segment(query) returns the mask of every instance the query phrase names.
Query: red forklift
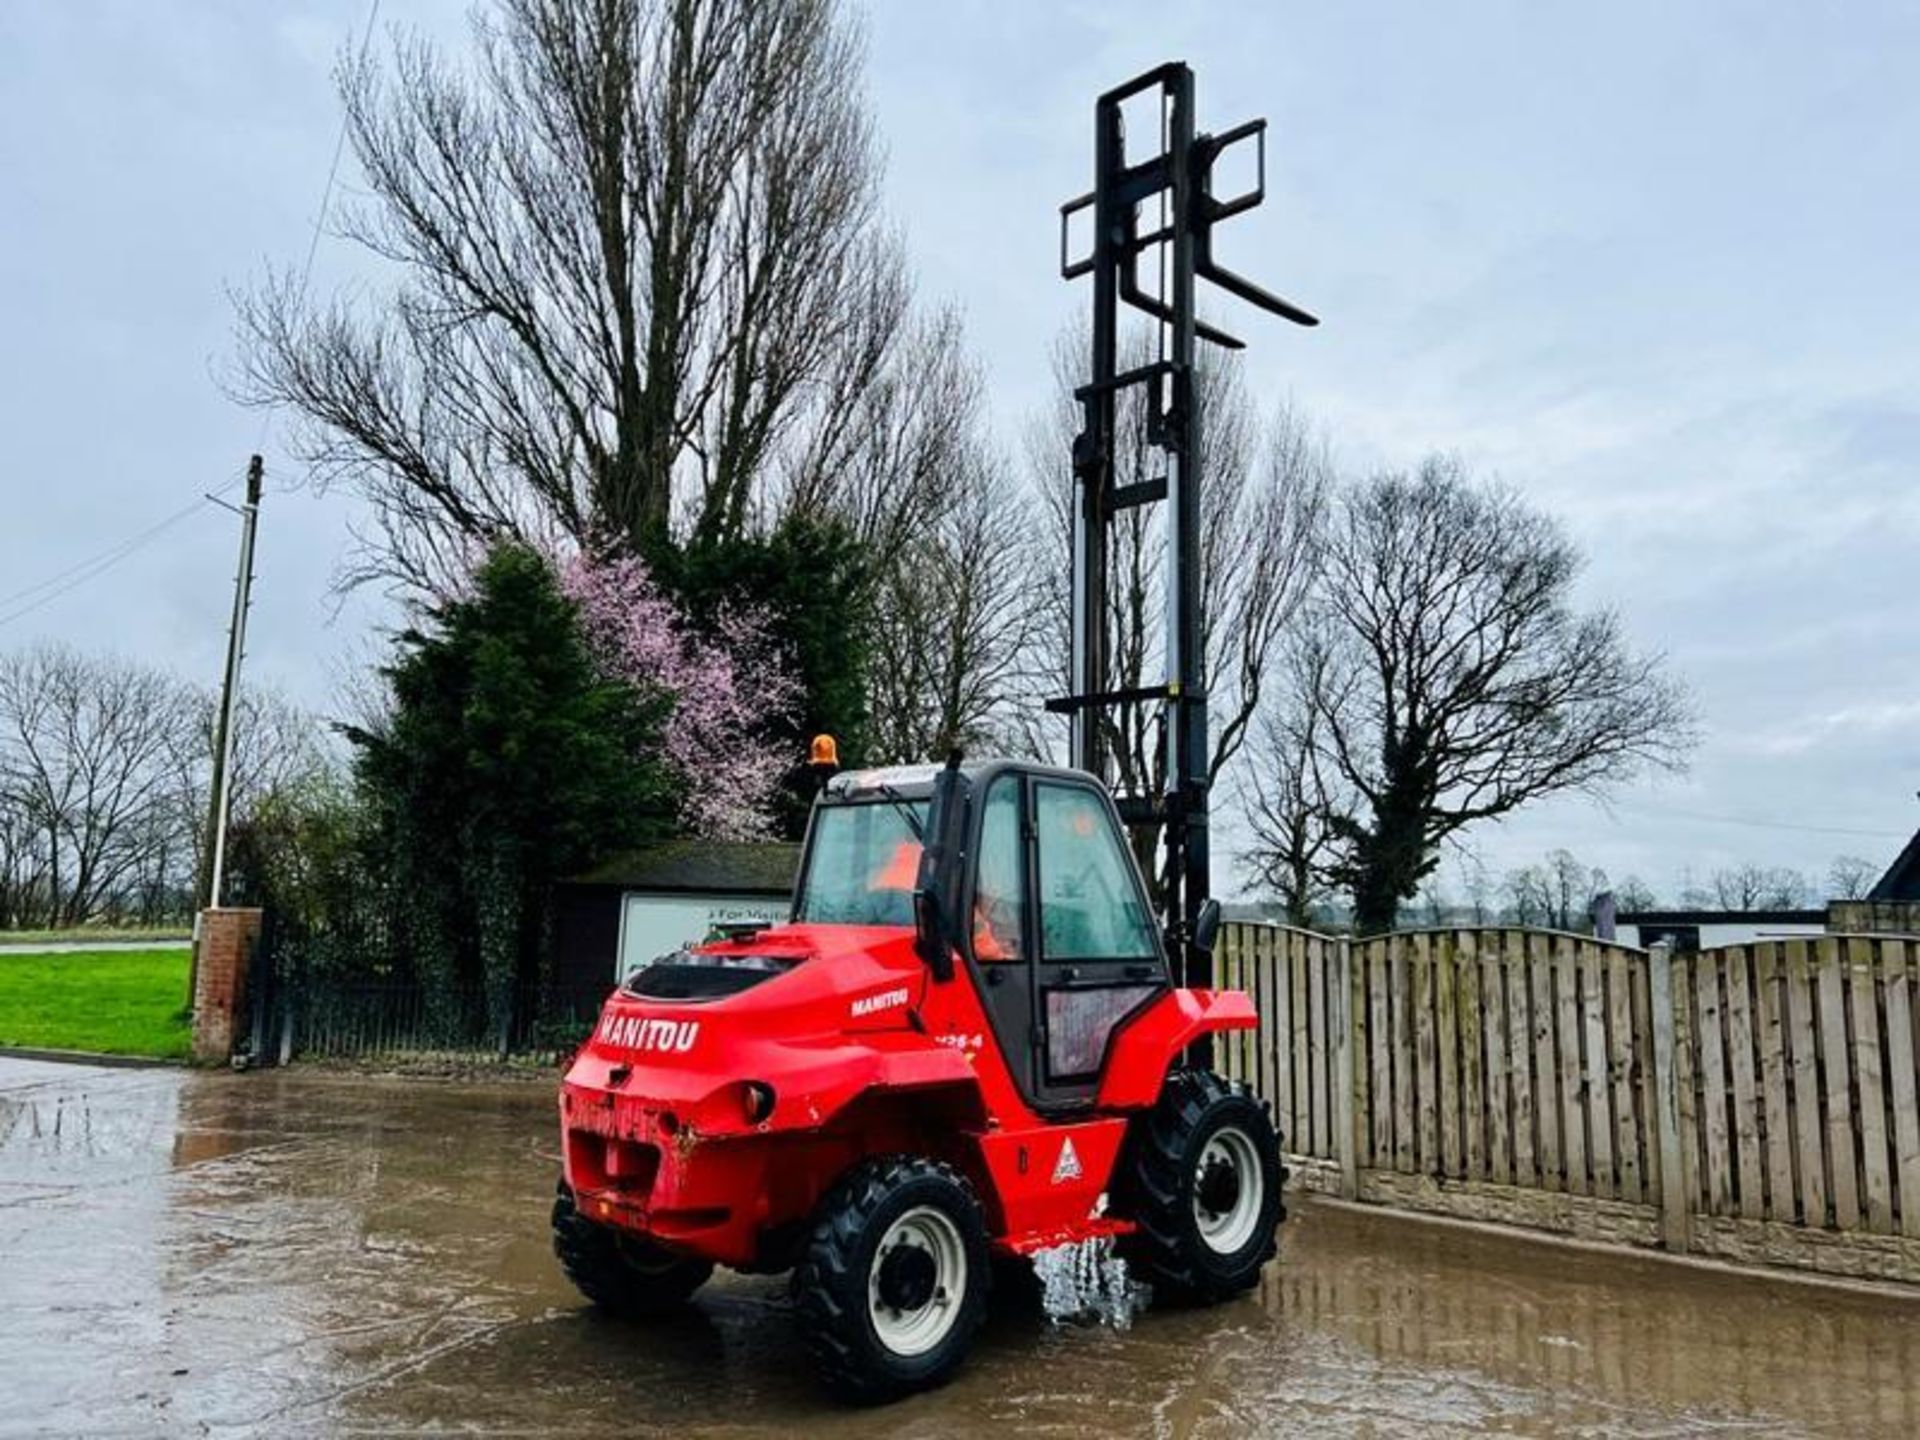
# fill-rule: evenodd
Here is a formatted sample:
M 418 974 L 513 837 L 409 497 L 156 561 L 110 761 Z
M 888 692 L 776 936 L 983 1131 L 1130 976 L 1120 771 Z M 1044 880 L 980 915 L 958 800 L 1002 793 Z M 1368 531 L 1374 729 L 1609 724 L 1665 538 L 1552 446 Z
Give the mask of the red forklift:
M 1169 63 L 1099 97 L 1095 189 L 1062 207 L 1062 274 L 1094 277 L 1092 369 L 1074 454 L 1072 694 L 1047 704 L 1069 718 L 1072 768 L 985 759 L 839 773 L 825 783 L 812 814 L 789 924 L 745 928 L 663 957 L 633 974 L 610 999 L 560 1087 L 564 1172 L 551 1219 L 559 1262 L 586 1297 L 612 1312 L 650 1317 L 684 1304 L 718 1267 L 790 1275 L 798 1319 L 824 1381 L 849 1399 L 879 1401 L 943 1382 L 960 1365 L 983 1317 L 993 1260 L 1094 1241 L 1113 1243 L 1160 1298 L 1210 1304 L 1249 1290 L 1275 1252 L 1284 1178 L 1278 1137 L 1263 1103 L 1210 1071 L 1211 1036 L 1258 1024 L 1248 996 L 1210 987 L 1219 905 L 1208 896 L 1206 699 L 1200 645 L 1198 423 L 1192 383 L 1195 342 L 1242 343 L 1195 319 L 1197 278 L 1301 325 L 1314 319 L 1214 262 L 1211 227 L 1264 198 L 1264 120 L 1214 136 L 1196 133 L 1191 70 Z M 1127 507 L 1170 505 L 1166 683 L 1148 689 L 1107 690 L 1107 527 Z M 1166 794 L 1115 798 L 1103 782 L 1111 711 L 1125 705 L 1159 705 L 1170 754 Z M 1166 477 L 1121 488 L 1112 483 L 1116 396 L 1142 385 Z M 1160 327 L 1162 360 L 1117 372 L 1118 315 L 1124 303 Z M 1166 837 L 1161 919 L 1128 843 L 1128 824 L 1151 824 Z M 1214 160 L 1241 141 L 1259 146 L 1255 187 L 1227 200 L 1213 195 Z M 1140 153 L 1129 154 L 1122 108 L 1159 105 L 1159 125 Z M 1090 253 L 1066 257 L 1071 220 L 1091 210 Z M 1142 284 L 1141 257 L 1164 246 L 1161 292 Z

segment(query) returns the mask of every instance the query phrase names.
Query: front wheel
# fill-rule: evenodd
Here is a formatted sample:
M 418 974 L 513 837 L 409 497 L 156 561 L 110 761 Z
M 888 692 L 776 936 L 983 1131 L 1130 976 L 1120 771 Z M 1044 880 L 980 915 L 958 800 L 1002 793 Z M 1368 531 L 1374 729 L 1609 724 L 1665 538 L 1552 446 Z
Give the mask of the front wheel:
M 990 1276 L 984 1220 L 969 1184 L 947 1164 L 896 1155 L 861 1163 L 824 1198 L 792 1283 L 798 1317 L 819 1372 L 830 1388 L 849 1400 L 876 1402 L 943 1383 L 960 1365 L 983 1318 Z
M 1157 1290 L 1175 1297 L 1210 1304 L 1253 1288 L 1264 1265 L 1277 1254 L 1276 1227 L 1285 1218 L 1282 1189 L 1286 1172 L 1280 1161 L 1278 1137 L 1264 1107 L 1246 1090 L 1205 1071 L 1177 1071 L 1169 1075 L 1157 1105 L 1131 1123 L 1116 1196 L 1121 1214 L 1137 1224 L 1128 1251 Z
M 666 1315 L 683 1306 L 712 1273 L 712 1264 L 671 1254 L 639 1236 L 593 1222 L 579 1212 L 572 1190 L 562 1181 L 551 1214 L 554 1252 L 567 1276 L 587 1299 L 606 1311 L 627 1317 L 648 1318 Z

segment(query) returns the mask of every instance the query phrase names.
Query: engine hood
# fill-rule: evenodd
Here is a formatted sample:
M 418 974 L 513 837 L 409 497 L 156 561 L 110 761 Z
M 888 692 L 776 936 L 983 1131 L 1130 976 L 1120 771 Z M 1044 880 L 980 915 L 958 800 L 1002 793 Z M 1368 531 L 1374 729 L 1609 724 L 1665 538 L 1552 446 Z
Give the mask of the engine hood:
M 872 1079 L 868 1073 L 883 1054 L 889 1069 L 910 1056 L 924 1055 L 931 1072 L 964 1074 L 964 1060 L 916 1030 L 914 1017 L 929 981 L 909 929 L 789 924 L 742 939 L 695 947 L 659 964 L 753 974 L 752 981 L 733 993 L 679 996 L 649 995 L 646 970 L 608 998 L 591 1037 L 569 1066 L 564 1086 L 572 1110 L 591 1095 L 596 1105 L 671 1111 L 710 1134 L 757 1127 L 746 1116 L 739 1092 L 750 1081 L 772 1086 L 777 1096 L 772 1117 L 774 1129 L 817 1124 Z

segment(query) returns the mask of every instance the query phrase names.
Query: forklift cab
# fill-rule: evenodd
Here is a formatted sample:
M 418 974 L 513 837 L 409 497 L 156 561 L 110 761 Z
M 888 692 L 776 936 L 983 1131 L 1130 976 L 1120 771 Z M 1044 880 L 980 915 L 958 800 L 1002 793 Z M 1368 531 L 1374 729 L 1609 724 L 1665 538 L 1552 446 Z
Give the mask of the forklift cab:
M 1105 789 L 1083 772 L 1002 760 L 841 773 L 824 786 L 812 819 L 792 918 L 799 922 L 913 925 L 921 954 L 938 983 L 974 984 L 1009 1067 L 1029 1103 L 1050 1113 L 1091 1103 L 1114 1030 L 1171 985 L 1166 950 L 1117 810 Z

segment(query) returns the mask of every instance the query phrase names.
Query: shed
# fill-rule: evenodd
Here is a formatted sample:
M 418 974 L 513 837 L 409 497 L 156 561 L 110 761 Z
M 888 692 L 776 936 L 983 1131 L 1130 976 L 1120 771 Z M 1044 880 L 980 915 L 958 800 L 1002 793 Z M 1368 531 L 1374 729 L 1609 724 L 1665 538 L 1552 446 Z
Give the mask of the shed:
M 1692 951 L 1773 938 L 1820 934 L 1826 931 L 1827 913 L 1823 910 L 1774 910 L 1734 911 L 1703 909 L 1627 912 L 1617 916 L 1616 938 L 1623 944 L 1644 947 L 1663 941 L 1677 950 Z
M 659 955 L 706 938 L 717 925 L 755 921 L 778 923 L 788 916 L 801 848 L 792 843 L 682 840 L 617 854 L 588 872 L 561 883 L 555 897 L 554 990 L 597 1004 L 612 985 Z

